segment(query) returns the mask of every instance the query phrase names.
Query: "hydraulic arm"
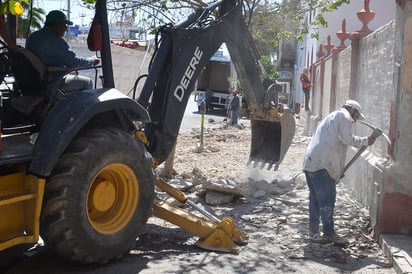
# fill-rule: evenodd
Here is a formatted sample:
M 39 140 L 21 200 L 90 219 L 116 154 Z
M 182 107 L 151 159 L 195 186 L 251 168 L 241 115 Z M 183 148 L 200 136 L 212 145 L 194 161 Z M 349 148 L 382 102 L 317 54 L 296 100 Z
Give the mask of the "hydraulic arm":
M 226 43 L 241 82 L 243 93 L 251 110 L 252 140 L 249 162 L 263 166 L 267 163 L 270 169 L 273 164 L 277 167 L 282 160 L 290 144 L 294 134 L 295 124 L 293 116 L 278 105 L 277 94 L 273 94 L 274 89 L 269 89 L 263 83 L 265 73 L 260 64 L 260 57 L 242 16 L 241 0 L 221 0 L 206 8 L 198 10 L 191 15 L 185 20 L 173 26 L 167 25 L 160 28 L 157 37 L 156 50 L 151 63 L 149 74 L 138 100 L 140 104 L 148 109 L 152 122 L 146 125 L 145 131 L 148 141 L 147 148 L 159 164 L 166 159 L 175 143 L 186 106 L 199 74 L 206 64 L 222 43 Z

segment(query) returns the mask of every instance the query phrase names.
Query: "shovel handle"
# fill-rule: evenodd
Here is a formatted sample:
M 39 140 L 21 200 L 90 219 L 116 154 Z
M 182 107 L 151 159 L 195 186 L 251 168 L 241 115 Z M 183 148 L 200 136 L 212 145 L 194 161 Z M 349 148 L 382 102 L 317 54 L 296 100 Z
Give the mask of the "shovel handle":
M 338 180 L 339 180 L 343 177 L 345 173 L 350 167 L 357 158 L 366 150 L 367 146 L 364 146 L 359 149 L 359 150 L 353 157 L 345 166 Z M 370 138 L 374 138 L 375 139 L 382 135 L 382 131 L 379 129 L 377 128 L 376 127 L 370 136 Z
M 359 150 L 353 157 L 345 166 L 339 179 L 341 179 L 344 175 L 345 173 L 361 154 L 366 150 L 367 146 L 364 146 L 359 149 Z

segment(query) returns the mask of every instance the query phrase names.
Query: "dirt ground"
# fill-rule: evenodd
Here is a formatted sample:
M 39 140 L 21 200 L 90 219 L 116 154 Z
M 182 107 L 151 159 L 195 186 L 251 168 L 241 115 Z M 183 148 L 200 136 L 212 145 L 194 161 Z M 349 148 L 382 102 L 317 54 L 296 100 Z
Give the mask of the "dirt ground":
M 74 265 L 48 252 L 46 248 L 40 246 L 21 262 L 4 273 L 172 273 L 369 273 L 395 273 L 389 262 L 372 236 L 366 209 L 351 199 L 349 193 L 339 183 L 335 222 L 338 233 L 348 237 L 351 242 L 349 246 L 343 248 L 327 244 L 310 243 L 307 238 L 307 200 L 308 194 L 304 178 L 301 172 L 303 155 L 311 137 L 303 135 L 302 122 L 297 118 L 297 130 L 293 141 L 285 158 L 276 172 L 245 167 L 248 159 L 251 134 L 249 119 L 240 119 L 241 128 L 226 127 L 222 117 L 205 123 L 204 142 L 204 149 L 200 154 L 196 149 L 200 140 L 200 129 L 195 129 L 181 132 L 178 138 L 174 162 L 175 178 L 185 178 L 189 182 L 193 176 L 193 171 L 200 172 L 208 179 L 221 177 L 247 187 L 249 195 L 236 197 L 231 203 L 214 206 L 207 205 L 197 189 L 188 192 L 200 205 L 220 218 L 224 216 L 232 217 L 240 229 L 249 235 L 249 244 L 240 247 L 240 254 L 223 253 L 203 250 L 195 245 L 197 238 L 177 227 L 158 218 L 150 218 L 146 232 L 137 240 L 136 247 L 129 255 L 119 261 L 115 261 L 103 266 L 90 265 L 86 266 Z
M 209 178 L 217 177 L 232 178 L 238 181 L 243 181 L 248 178 L 258 180 L 265 179 L 269 182 L 280 174 L 284 174 L 288 175 L 292 173 L 301 172 L 303 155 L 307 145 L 309 138 L 302 135 L 303 129 L 298 122 L 295 138 L 287 153 L 287 155 L 276 172 L 272 170 L 268 172 L 266 169 L 253 168 L 246 165 L 249 157 L 251 135 L 250 124 L 250 120 L 246 119 L 241 119 L 239 123 L 239 127 L 227 126 L 224 118 L 218 117 L 215 119 L 210 119 L 205 122 L 205 127 L 203 139 L 204 145 L 204 150 L 200 153 L 196 153 L 196 148 L 200 141 L 200 129 L 193 129 L 189 131 L 180 132 L 178 139 L 174 162 L 174 168 L 179 176 L 186 176 L 191 174 L 194 168 L 198 168 Z

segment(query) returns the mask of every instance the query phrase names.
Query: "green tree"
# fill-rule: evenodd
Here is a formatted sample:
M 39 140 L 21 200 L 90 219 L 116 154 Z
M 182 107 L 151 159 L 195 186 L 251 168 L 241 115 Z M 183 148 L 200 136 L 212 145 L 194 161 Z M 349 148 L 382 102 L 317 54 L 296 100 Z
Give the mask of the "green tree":
M 332 1 L 326 0 L 305 0 L 301 2 L 301 6 L 298 10 L 298 12 L 294 17 L 296 22 L 301 22 L 296 36 L 298 40 L 302 40 L 304 35 L 309 33 L 310 26 L 320 26 L 325 28 L 329 25 L 325 17 L 325 13 L 329 13 L 335 11 L 341 6 L 345 4 L 349 4 L 351 0 L 336 0 Z M 311 38 L 319 39 L 318 33 L 319 32 L 315 31 L 311 34 Z M 315 14 L 314 18 L 307 18 L 306 16 L 309 12 Z
M 299 1 L 300 0 L 291 0 L 282 2 L 265 0 L 267 1 L 247 0 L 245 6 L 245 14 L 246 22 L 258 47 L 262 54 L 273 56 L 277 51 L 277 49 L 281 40 L 288 40 L 294 38 L 294 34 L 299 25 L 292 20 L 291 14 L 296 11 Z
M 244 0 L 245 12 L 245 19 L 260 51 L 266 55 L 270 55 L 277 51 L 280 41 L 287 41 L 291 39 L 295 39 L 302 40 L 304 35 L 308 33 L 311 26 L 318 26 L 327 27 L 327 21 L 325 17 L 325 13 L 333 12 L 343 5 L 350 3 L 350 0 L 336 0 L 332 1 L 326 0 L 284 0 L 280 1 L 276 0 Z M 318 38 L 318 32 L 311 33 L 312 38 Z
M 45 10 L 41 8 L 37 8 L 37 7 L 30 8 L 30 5 L 27 3 L 23 3 L 22 5 L 25 11 L 23 15 L 19 17 L 18 16 L 17 27 L 17 37 L 20 38 L 25 38 L 32 32 L 36 30 L 41 28 L 43 24 L 43 18 L 45 15 Z M 30 28 L 29 26 L 30 23 Z
M 266 76 L 270 82 L 275 82 L 273 81 L 279 78 L 279 74 L 277 71 L 276 67 L 271 60 L 270 56 L 264 55 L 261 56 L 261 61 L 264 68 L 266 72 Z
M 336 0 L 332 1 L 328 0 L 243 0 L 243 6 L 245 21 L 249 27 L 260 51 L 265 55 L 269 55 L 276 51 L 280 40 L 286 40 L 294 38 L 302 39 L 303 35 L 309 32 L 309 25 L 327 27 L 327 21 L 324 16 L 325 13 L 334 11 L 342 5 L 350 2 L 350 0 Z M 137 15 L 136 10 L 147 15 L 143 20 L 148 29 L 152 29 L 162 24 L 176 22 L 187 16 L 193 9 L 204 7 L 216 1 L 210 0 L 168 0 L 137 0 L 133 1 L 113 0 L 108 0 L 108 11 L 122 11 L 122 14 Z M 87 7 L 93 9 L 94 0 L 83 0 L 83 4 Z M 308 22 L 305 18 L 309 11 L 317 14 Z M 318 37 L 316 32 L 311 35 L 314 38 Z

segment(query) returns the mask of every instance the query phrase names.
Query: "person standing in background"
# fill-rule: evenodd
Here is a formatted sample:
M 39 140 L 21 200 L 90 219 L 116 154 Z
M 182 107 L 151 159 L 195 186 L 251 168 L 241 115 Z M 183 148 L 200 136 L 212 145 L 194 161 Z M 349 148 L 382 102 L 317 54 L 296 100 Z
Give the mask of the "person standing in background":
M 231 113 L 231 125 L 237 125 L 238 123 L 238 112 L 240 105 L 240 100 L 237 94 L 237 90 L 233 89 L 232 94 L 233 96 L 231 100 L 229 105 L 229 109 Z
M 305 96 L 305 111 L 310 111 L 309 105 L 310 95 L 310 88 L 313 86 L 310 80 L 309 71 L 310 70 L 306 67 L 305 67 L 302 72 L 300 76 L 300 80 L 302 84 L 303 91 Z

